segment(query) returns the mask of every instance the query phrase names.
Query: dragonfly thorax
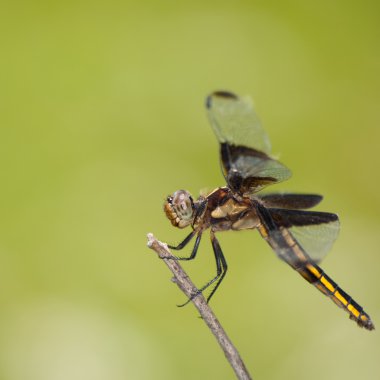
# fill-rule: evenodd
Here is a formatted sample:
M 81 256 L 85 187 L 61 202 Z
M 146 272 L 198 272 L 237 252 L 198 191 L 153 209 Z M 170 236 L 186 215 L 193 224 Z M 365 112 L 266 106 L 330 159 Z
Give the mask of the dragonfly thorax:
M 189 192 L 185 190 L 177 190 L 172 196 L 168 196 L 166 201 L 164 204 L 164 210 L 166 215 L 171 222 L 173 226 L 180 228 L 184 228 L 190 225 L 193 221 L 194 205 L 193 200 Z

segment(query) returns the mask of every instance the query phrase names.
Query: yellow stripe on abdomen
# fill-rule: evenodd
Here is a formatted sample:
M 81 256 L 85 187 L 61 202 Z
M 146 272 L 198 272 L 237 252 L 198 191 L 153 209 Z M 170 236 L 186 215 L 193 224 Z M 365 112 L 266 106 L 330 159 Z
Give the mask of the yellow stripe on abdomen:
M 355 320 L 360 327 L 363 327 L 369 330 L 373 330 L 374 326 L 368 314 L 364 312 L 363 308 L 353 300 L 351 296 L 344 292 L 332 279 L 328 277 L 320 267 L 309 262 L 304 267 L 297 269 L 301 276 L 311 283 L 319 290 L 330 298 L 340 307 L 349 313 L 350 319 Z

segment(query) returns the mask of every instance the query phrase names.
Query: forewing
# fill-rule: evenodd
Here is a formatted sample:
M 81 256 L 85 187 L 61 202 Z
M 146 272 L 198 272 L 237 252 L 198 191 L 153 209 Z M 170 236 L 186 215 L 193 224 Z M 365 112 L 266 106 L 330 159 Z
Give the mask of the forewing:
M 282 193 L 271 193 L 260 195 L 259 197 L 266 207 L 275 208 L 290 209 L 294 209 L 299 210 L 312 208 L 321 202 L 323 198 L 321 195 L 313 194 L 304 194 Z
M 227 143 L 231 145 L 248 147 L 270 155 L 271 148 L 268 136 L 262 127 L 258 117 L 249 98 L 241 98 L 231 92 L 219 91 L 208 96 L 206 100 L 206 105 L 210 122 L 215 133 L 220 143 Z
M 271 184 L 282 181 L 290 177 L 291 172 L 283 165 L 269 156 L 270 150 L 270 144 L 269 139 L 262 127 L 249 99 L 243 99 L 229 92 L 215 92 L 207 98 L 206 104 L 211 125 L 220 143 L 221 149 L 221 161 L 224 174 L 228 183 L 232 190 L 241 193 L 254 193 Z

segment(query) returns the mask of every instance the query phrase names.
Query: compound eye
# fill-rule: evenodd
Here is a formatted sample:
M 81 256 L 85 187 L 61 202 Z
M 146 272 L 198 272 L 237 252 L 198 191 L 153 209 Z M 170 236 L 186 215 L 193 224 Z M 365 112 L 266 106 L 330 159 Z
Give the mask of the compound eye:
M 172 201 L 171 203 L 173 207 L 181 221 L 183 221 L 187 225 L 191 222 L 193 214 L 193 201 L 191 196 L 190 193 L 184 190 L 179 190 L 173 194 Z
M 168 196 L 164 205 L 164 211 L 166 215 L 171 222 L 173 226 L 180 228 L 184 228 L 188 226 L 192 223 L 193 219 L 194 209 L 194 205 L 193 200 L 189 192 L 184 190 L 180 190 L 175 192 L 172 196 Z

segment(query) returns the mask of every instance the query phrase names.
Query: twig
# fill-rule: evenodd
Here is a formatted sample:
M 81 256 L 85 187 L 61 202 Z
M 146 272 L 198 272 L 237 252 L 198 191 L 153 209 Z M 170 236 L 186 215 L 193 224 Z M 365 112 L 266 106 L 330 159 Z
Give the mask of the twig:
M 195 306 L 208 327 L 216 338 L 226 357 L 235 372 L 236 375 L 239 380 L 252 380 L 252 379 L 245 366 L 238 352 L 227 335 L 203 296 L 204 295 L 199 295 L 192 300 L 192 301 Z M 155 251 L 158 255 L 165 263 L 174 275 L 173 282 L 175 282 L 181 290 L 189 298 L 196 292 L 196 288 L 191 280 L 176 260 L 166 259 L 165 258 L 170 256 L 171 254 L 166 244 L 161 242 L 154 238 L 153 234 L 150 233 L 147 235 L 148 239 L 148 247 Z

